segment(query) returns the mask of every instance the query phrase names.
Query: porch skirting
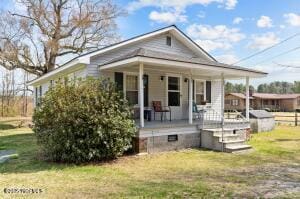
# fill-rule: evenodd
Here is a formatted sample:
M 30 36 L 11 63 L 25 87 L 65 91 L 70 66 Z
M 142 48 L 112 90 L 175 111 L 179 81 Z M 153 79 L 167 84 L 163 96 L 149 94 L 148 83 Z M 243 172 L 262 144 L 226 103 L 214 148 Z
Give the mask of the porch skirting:
M 139 136 L 136 137 L 134 143 L 134 148 L 137 153 L 152 153 L 166 151 L 178 150 L 186 148 L 200 148 L 200 131 L 195 124 L 187 127 L 177 128 L 173 128 L 151 129 L 147 130 L 140 129 Z
M 250 129 L 248 125 L 241 128 L 225 128 L 223 132 L 224 132 L 224 140 L 222 145 L 221 134 L 221 129 L 199 129 L 199 126 L 195 124 L 192 125 L 188 124 L 187 125 L 170 127 L 169 126 L 165 126 L 158 128 L 140 128 L 138 133 L 134 139 L 133 146 L 134 144 L 134 151 L 137 153 L 153 153 L 167 151 L 179 150 L 187 148 L 205 148 L 220 151 L 232 152 L 236 150 L 244 149 L 248 149 L 249 145 L 245 145 L 246 138 L 249 137 Z M 225 147 L 225 150 L 222 148 Z

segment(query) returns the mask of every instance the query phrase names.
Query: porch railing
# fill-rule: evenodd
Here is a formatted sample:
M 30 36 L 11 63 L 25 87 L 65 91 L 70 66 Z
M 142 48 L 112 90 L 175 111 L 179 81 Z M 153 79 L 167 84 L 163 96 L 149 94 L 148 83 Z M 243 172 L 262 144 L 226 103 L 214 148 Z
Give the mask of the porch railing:
M 224 112 L 224 119 L 225 127 L 230 128 L 236 128 L 245 127 L 249 122 L 246 118 L 242 113 L 237 111 L 237 110 L 228 110 Z
M 207 128 L 205 129 L 226 128 L 232 128 L 237 129 L 245 127 L 249 123 L 245 117 L 239 112 L 235 110 L 228 113 L 229 112 L 224 113 L 224 116 L 215 110 L 211 108 L 203 110 L 202 115 L 200 119 L 200 128 L 202 129 Z

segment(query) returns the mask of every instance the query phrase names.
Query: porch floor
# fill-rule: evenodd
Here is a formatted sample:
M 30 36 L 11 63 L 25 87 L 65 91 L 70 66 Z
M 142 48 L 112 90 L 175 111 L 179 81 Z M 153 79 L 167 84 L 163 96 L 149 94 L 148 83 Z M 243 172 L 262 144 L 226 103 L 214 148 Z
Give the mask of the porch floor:
M 150 121 L 144 120 L 144 128 L 142 129 L 147 129 L 164 128 L 169 128 L 180 127 L 191 126 L 195 126 L 199 124 L 199 120 L 195 120 L 194 119 L 193 124 L 189 124 L 188 120 L 186 119 L 182 119 L 180 120 L 171 120 L 173 121 L 166 120 L 160 121 L 162 120 L 155 120 Z M 136 125 L 139 129 L 140 127 L 140 120 L 135 120 Z
M 170 120 L 166 120 L 160 121 L 162 120 L 157 120 L 147 121 L 145 118 L 144 123 L 144 128 L 141 128 L 144 130 L 153 129 L 181 127 L 188 127 L 200 125 L 201 123 L 199 119 L 195 119 L 193 120 L 193 124 L 189 124 L 189 123 L 188 119 L 181 119 L 169 121 Z M 238 121 L 226 121 L 225 119 L 225 123 L 224 127 L 227 128 L 246 128 L 250 126 L 250 123 L 246 123 L 236 120 Z M 207 124 L 207 128 L 214 128 L 208 123 L 210 123 L 214 126 L 215 121 L 204 121 L 206 122 L 203 122 Z M 135 121 L 137 127 L 140 128 L 140 121 L 141 120 L 137 119 Z

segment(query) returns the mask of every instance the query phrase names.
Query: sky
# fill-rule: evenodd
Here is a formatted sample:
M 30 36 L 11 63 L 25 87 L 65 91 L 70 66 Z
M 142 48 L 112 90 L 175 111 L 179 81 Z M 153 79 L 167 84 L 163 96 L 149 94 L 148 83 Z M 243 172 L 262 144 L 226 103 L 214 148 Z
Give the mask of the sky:
M 250 55 L 280 42 L 293 35 L 299 33 L 298 35 L 272 49 L 252 58 L 238 63 L 238 65 L 249 68 L 262 70 L 270 74 L 265 78 L 251 80 L 251 84 L 256 85 L 276 81 L 287 81 L 292 82 L 296 80 L 300 81 L 300 69 L 291 67 L 283 67 L 279 65 L 300 66 L 300 1 L 298 0 L 136 0 L 132 1 L 122 0 L 117 0 L 114 2 L 129 13 L 117 19 L 118 31 L 122 39 L 126 39 L 158 29 L 169 25 L 174 24 L 184 32 L 219 61 L 225 63 L 232 64 Z M 0 9 L 6 9 L 11 8 L 14 0 L 0 0 Z M 290 52 L 280 56 L 279 55 L 286 52 Z

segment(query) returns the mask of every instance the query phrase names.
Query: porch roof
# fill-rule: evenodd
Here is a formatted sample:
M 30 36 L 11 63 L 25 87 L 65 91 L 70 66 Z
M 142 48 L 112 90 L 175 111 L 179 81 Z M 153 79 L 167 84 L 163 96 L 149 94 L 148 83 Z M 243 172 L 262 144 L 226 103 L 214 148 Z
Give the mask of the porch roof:
M 208 61 L 200 58 L 190 57 L 185 57 L 180 55 L 162 52 L 143 48 L 139 48 L 124 55 L 117 58 L 112 59 L 99 66 L 100 70 L 105 69 L 116 67 L 121 65 L 133 63 L 138 62 L 143 62 L 151 64 L 151 60 L 155 64 L 154 60 L 160 60 L 159 64 L 163 64 L 163 63 L 171 65 L 175 62 L 180 65 L 173 65 L 176 66 L 180 66 L 188 68 L 199 69 L 214 70 L 218 70 L 220 73 L 220 69 L 227 73 L 231 71 L 232 72 L 238 72 L 234 75 L 238 75 L 245 77 L 245 76 L 256 77 L 263 77 L 267 75 L 267 73 L 260 71 L 242 67 L 220 63 L 216 61 Z

